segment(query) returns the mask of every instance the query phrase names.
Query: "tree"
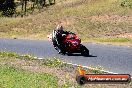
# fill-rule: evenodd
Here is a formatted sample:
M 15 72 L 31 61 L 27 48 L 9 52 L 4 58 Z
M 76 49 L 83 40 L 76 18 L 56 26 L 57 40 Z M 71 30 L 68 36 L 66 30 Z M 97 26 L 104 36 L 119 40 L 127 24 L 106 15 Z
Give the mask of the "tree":
M 15 12 L 16 6 L 14 2 L 14 0 L 0 0 L 0 11 L 2 11 L 2 15 L 8 16 L 12 16 Z
M 21 0 L 22 8 L 22 12 L 24 10 L 26 12 L 27 5 L 27 1 L 29 0 Z

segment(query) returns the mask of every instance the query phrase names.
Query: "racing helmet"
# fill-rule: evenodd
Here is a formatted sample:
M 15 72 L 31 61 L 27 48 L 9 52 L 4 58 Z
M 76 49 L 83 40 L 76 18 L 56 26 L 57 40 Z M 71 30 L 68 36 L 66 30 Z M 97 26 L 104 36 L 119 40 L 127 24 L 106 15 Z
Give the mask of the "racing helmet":
M 63 31 L 63 26 L 58 25 L 57 27 L 57 31 L 61 33 L 63 33 L 64 29 Z

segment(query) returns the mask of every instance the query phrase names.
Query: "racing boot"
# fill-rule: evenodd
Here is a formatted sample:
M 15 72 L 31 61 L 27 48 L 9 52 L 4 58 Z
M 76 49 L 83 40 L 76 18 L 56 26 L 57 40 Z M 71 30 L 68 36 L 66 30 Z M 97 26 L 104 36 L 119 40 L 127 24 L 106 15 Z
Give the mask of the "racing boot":
M 58 54 L 62 53 L 61 48 L 62 47 L 58 46 L 54 48 L 58 51 Z

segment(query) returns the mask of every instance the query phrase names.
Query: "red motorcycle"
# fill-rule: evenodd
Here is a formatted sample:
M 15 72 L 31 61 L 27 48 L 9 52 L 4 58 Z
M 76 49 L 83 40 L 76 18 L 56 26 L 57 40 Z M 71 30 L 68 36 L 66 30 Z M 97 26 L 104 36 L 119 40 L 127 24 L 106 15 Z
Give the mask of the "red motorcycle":
M 62 54 L 69 54 L 76 53 L 80 53 L 84 56 L 88 56 L 89 55 L 89 51 L 85 46 L 81 44 L 81 40 L 75 33 L 71 33 L 71 31 L 68 35 L 64 34 L 62 34 L 63 39 L 62 42 L 63 49 L 62 50 Z M 52 37 L 51 39 L 56 50 L 58 51 L 59 50 L 59 46 L 58 48 L 59 44 L 58 45 L 57 31 L 55 30 L 53 30 Z

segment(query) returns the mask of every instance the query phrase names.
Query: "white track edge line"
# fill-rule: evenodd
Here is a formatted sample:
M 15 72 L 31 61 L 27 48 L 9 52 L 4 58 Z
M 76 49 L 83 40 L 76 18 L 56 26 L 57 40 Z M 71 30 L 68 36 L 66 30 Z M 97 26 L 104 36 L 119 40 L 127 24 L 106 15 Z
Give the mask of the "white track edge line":
M 120 74 L 118 73 L 111 72 L 109 71 L 96 69 L 91 67 L 85 66 L 80 65 L 71 63 L 63 62 L 62 60 L 62 63 L 64 63 L 74 66 L 83 66 L 81 67 L 93 70 L 99 70 L 99 71 L 111 74 Z M 40 59 L 39 60 L 44 58 L 34 57 L 36 59 Z M 132 77 L 131 78 L 132 80 Z

